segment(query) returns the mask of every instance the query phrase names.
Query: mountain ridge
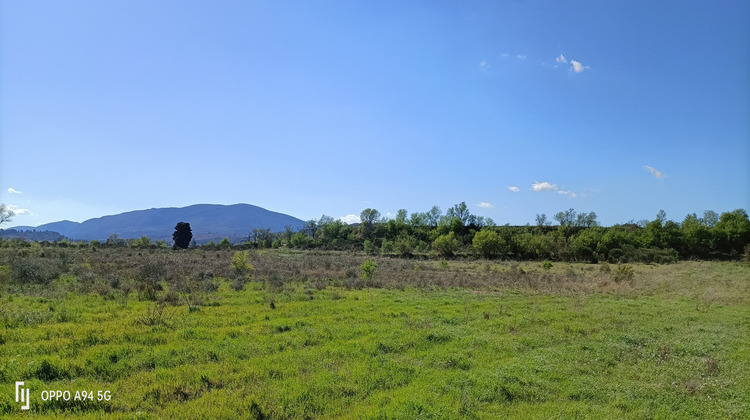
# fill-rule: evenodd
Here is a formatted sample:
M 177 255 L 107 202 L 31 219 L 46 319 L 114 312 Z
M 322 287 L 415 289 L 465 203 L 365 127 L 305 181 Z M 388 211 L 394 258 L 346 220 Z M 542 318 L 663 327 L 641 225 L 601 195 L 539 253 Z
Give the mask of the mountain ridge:
M 175 225 L 179 222 L 190 223 L 194 238 L 200 243 L 227 237 L 236 242 L 246 237 L 256 228 L 269 229 L 274 232 L 283 231 L 287 225 L 296 231 L 301 228 L 305 222 L 290 215 L 272 211 L 251 204 L 240 203 L 231 205 L 211 204 L 197 204 L 184 207 L 169 207 L 134 210 L 113 215 L 107 215 L 80 222 L 73 222 L 66 220 L 43 224 L 36 227 L 20 226 L 13 229 L 56 232 L 72 240 L 106 240 L 110 235 L 115 234 L 124 239 L 137 238 L 148 236 L 153 240 L 171 240 Z

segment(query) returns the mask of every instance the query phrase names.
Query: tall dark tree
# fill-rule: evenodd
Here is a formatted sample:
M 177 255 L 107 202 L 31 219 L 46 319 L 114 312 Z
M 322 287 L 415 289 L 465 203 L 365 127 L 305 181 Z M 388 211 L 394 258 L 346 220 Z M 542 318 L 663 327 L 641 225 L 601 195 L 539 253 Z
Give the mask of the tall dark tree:
M 360 229 L 364 237 L 365 238 L 369 238 L 374 228 L 375 224 L 380 221 L 380 212 L 374 209 L 368 208 L 361 212 L 360 217 L 361 222 Z
M 192 238 L 192 233 L 191 228 L 189 223 L 183 222 L 179 222 L 176 226 L 173 234 L 173 238 L 174 242 L 173 249 L 187 249 L 189 245 Z

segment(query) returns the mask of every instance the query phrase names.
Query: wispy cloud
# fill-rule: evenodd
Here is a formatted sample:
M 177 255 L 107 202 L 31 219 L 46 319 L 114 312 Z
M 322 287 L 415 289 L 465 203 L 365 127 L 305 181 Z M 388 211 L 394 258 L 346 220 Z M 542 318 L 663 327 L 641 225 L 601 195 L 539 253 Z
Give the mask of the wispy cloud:
M 29 209 L 21 208 L 15 205 L 7 205 L 8 209 L 10 209 L 16 216 L 25 214 L 27 215 L 31 215 L 32 213 Z
M 653 167 L 649 166 L 644 166 L 645 170 L 646 169 L 657 178 L 661 180 L 664 176 L 664 174 Z
M 522 60 L 527 58 L 527 56 L 523 55 L 518 55 L 516 56 L 518 59 L 522 59 Z
M 508 53 L 504 53 L 500 55 L 504 58 L 506 58 L 510 55 Z
M 558 194 L 568 196 L 572 198 L 573 198 L 577 197 L 577 194 L 573 192 L 566 190 L 558 190 Z
M 487 60 L 482 60 L 479 64 L 480 69 L 487 69 L 491 66 L 485 61 Z
M 14 189 L 15 188 L 9 187 L 7 191 L 12 194 L 22 194 L 22 192 Z
M 559 54 L 561 55 L 555 59 L 557 60 L 554 60 L 558 63 L 567 63 L 567 59 L 565 58 L 563 54 Z
M 571 69 L 577 73 L 583 72 L 586 67 L 583 66 L 580 62 L 575 60 L 571 60 L 570 62 L 571 66 Z
M 520 192 L 520 188 L 516 186 L 507 186 L 507 189 L 513 192 Z
M 556 191 L 558 188 L 556 184 L 553 184 L 549 182 L 544 181 L 544 182 L 535 181 L 531 186 L 532 190 L 537 192 L 548 191 Z
M 360 216 L 353 214 L 350 214 L 343 216 L 338 219 L 347 224 L 360 223 L 361 221 Z
M 478 202 L 478 207 L 488 209 L 495 208 L 493 207 L 495 206 L 488 202 L 480 202 L 479 204 Z

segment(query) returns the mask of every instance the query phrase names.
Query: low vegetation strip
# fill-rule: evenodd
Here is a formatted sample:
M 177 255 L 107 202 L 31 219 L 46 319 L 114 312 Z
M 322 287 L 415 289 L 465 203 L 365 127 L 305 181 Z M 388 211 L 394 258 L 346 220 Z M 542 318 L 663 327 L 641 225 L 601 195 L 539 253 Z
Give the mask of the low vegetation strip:
M 13 382 L 23 380 L 31 390 L 31 412 L 41 416 L 148 418 L 467 418 L 579 416 L 618 418 L 747 418 L 750 414 L 750 266 L 739 262 L 687 262 L 665 265 L 620 265 L 523 262 L 406 260 L 347 254 L 294 252 L 160 251 L 137 253 L 123 249 L 91 251 L 50 250 L 35 262 L 53 266 L 58 277 L 14 277 L 21 257 L 2 254 L 0 309 L 0 411 L 5 415 L 22 413 L 14 398 Z M 110 401 L 40 401 L 41 390 L 108 390 Z

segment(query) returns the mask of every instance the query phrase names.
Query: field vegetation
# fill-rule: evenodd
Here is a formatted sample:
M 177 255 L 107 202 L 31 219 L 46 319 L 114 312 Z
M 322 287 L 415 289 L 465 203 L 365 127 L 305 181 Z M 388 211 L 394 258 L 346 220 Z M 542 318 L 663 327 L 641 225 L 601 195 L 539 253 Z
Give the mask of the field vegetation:
M 6 242 L 0 250 L 0 414 L 21 414 L 20 404 L 14 401 L 14 382 L 22 379 L 31 390 L 31 415 L 40 417 L 191 418 L 526 418 L 575 417 L 616 418 L 749 418 L 750 410 L 750 266 L 744 261 L 686 261 L 668 264 L 574 263 L 553 259 L 526 261 L 498 260 L 493 247 L 478 246 L 484 257 L 393 258 L 363 251 L 326 251 L 281 249 L 233 249 L 230 245 L 174 251 L 156 246 L 142 247 L 35 243 L 20 247 Z M 41 390 L 108 390 L 111 401 L 40 401 Z M 493 241 L 493 234 L 484 234 L 479 241 Z

